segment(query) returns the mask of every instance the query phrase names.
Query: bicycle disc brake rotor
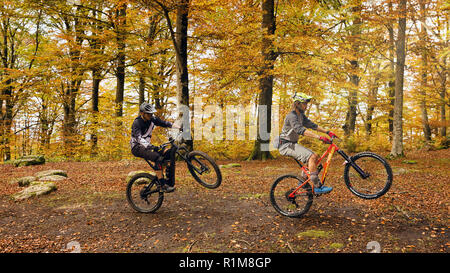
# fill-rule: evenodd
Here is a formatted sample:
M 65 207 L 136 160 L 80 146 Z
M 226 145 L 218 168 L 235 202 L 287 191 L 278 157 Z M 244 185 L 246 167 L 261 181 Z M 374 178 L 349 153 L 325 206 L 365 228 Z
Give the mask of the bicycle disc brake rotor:
M 147 198 L 148 194 L 148 190 L 145 186 L 142 190 L 141 188 L 140 195 L 141 199 L 147 202 L 148 204 L 148 200 Z
M 141 189 L 140 194 L 141 199 L 147 202 L 148 203 L 149 203 L 148 198 L 148 196 L 152 194 L 152 193 L 151 189 L 153 185 L 151 184 L 146 186 L 145 186 Z

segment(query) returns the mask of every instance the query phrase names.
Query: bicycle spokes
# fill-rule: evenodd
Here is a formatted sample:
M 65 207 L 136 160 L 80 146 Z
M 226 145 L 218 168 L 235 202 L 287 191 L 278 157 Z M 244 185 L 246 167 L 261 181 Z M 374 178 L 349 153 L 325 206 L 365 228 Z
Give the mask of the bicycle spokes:
M 147 197 L 155 193 L 158 193 L 160 191 L 160 187 L 159 187 L 153 182 L 152 182 L 142 188 L 140 192 L 140 195 L 142 199 L 147 199 Z
M 130 181 L 127 186 L 127 199 L 131 206 L 137 211 L 147 213 L 151 212 L 155 212 L 161 205 L 163 200 L 163 193 L 160 192 L 160 184 L 155 177 L 145 173 L 141 173 L 133 177 Z
M 344 178 L 347 186 L 352 193 L 362 198 L 369 199 L 378 198 L 388 191 L 392 182 L 392 171 L 388 163 L 383 158 L 376 154 L 368 152 L 364 152 L 356 155 L 351 158 L 353 164 L 347 164 L 344 171 Z
M 304 180 L 292 175 L 288 175 L 280 177 L 276 180 L 272 186 L 270 196 L 271 202 L 275 209 L 281 214 L 285 216 L 294 217 L 298 217 L 302 215 L 308 211 L 312 203 L 313 195 L 309 183 L 305 183 Z
M 219 168 L 213 159 L 205 153 L 200 151 L 193 151 L 188 154 L 187 161 L 189 171 L 196 181 L 205 187 L 212 189 L 217 188 L 221 183 L 222 179 L 221 172 Z
M 199 174 L 201 174 L 209 172 L 210 170 L 207 165 L 196 157 L 193 157 L 191 162 L 190 163 L 192 164 L 192 168 Z

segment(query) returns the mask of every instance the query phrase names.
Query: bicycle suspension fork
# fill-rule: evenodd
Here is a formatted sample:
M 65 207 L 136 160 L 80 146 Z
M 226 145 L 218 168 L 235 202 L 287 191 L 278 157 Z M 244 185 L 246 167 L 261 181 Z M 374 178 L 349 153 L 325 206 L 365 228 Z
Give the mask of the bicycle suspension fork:
M 361 178 L 365 179 L 369 177 L 369 175 L 360 168 L 345 152 L 340 149 L 338 149 L 337 152 L 344 158 L 345 162 L 345 164 L 350 164 L 358 173 L 361 177 Z

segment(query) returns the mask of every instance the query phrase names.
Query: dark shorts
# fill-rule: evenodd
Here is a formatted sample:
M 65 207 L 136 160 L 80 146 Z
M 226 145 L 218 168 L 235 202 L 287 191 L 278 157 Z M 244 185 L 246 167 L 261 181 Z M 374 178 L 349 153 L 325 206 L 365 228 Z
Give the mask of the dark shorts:
M 166 183 L 170 186 L 174 186 L 175 182 L 175 175 L 174 177 L 175 169 L 175 149 L 173 149 L 166 151 L 162 157 L 162 161 L 171 160 L 170 163 L 166 169 L 166 177 L 168 180 Z M 131 151 L 134 156 L 146 159 L 153 162 L 156 162 L 161 156 L 162 155 L 157 152 L 156 152 L 149 148 L 145 148 L 145 147 L 141 145 L 136 145 Z M 161 169 L 160 165 L 157 169 Z
M 146 159 L 150 161 L 155 162 L 160 156 L 160 154 L 152 150 L 141 145 L 136 145 L 131 151 L 131 152 L 134 156 Z

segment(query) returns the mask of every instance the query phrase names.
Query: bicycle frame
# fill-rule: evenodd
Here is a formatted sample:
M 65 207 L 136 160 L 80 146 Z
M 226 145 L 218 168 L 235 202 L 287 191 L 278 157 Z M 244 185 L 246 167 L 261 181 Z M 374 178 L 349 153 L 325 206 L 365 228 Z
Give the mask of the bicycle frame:
M 343 151 L 335 144 L 332 142 L 328 148 L 324 153 L 318 160 L 317 164 L 318 166 L 327 155 L 328 155 L 326 162 L 323 163 L 323 172 L 320 182 L 324 184 L 331 161 L 332 158 L 335 152 L 338 152 L 345 160 L 344 164 L 350 164 L 358 173 L 364 180 L 370 176 L 365 172 Z M 300 162 L 294 158 L 297 163 L 301 168 L 303 173 L 307 176 L 307 179 L 300 185 L 288 196 L 292 198 L 295 197 L 295 194 L 306 193 L 306 191 L 298 192 L 298 190 L 304 186 L 304 185 L 310 181 L 310 175 L 307 167 Z M 314 183 L 311 188 L 314 190 Z M 332 140 L 333 142 L 333 137 Z
M 201 170 L 200 170 L 190 162 L 186 156 L 189 152 L 187 148 L 181 145 L 179 146 L 174 143 L 175 141 L 181 133 L 181 132 L 174 138 L 170 137 L 168 142 L 165 143 L 160 146 L 162 150 L 169 145 L 173 146 L 168 150 L 175 148 L 175 153 L 179 156 L 190 166 L 197 172 L 200 174 L 202 174 L 207 171 L 210 169 L 197 159 L 196 158 L 192 158 L 198 163 L 201 165 Z M 146 162 L 155 170 L 156 170 L 156 166 L 149 161 L 149 160 L 145 159 Z M 175 161 L 175 158 L 171 158 L 171 161 Z M 184 153 L 181 153 L 180 150 L 184 150 Z

